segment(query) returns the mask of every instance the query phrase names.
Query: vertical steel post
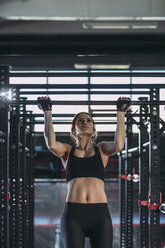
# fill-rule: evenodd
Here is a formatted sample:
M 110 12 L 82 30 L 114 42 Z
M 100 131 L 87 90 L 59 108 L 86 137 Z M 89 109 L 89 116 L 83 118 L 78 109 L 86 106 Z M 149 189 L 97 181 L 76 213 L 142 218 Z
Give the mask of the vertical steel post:
M 147 116 L 148 112 L 147 99 L 145 98 L 140 98 L 139 100 L 143 102 L 144 101 L 144 105 L 143 103 L 140 106 L 140 123 L 139 130 L 140 128 L 139 137 L 139 174 L 140 178 L 139 187 L 139 208 L 140 222 L 139 243 L 141 248 L 148 248 L 149 246 L 149 235 L 148 216 L 149 212 L 148 207 L 148 201 L 149 181 L 149 156 L 148 147 L 144 147 L 143 144 L 147 143 L 149 138 L 148 131 Z
M 19 247 L 18 239 L 19 235 L 19 185 L 20 161 L 19 152 L 20 132 L 19 109 L 19 105 L 14 105 L 12 104 L 10 116 L 10 140 L 9 151 L 10 157 L 9 155 L 10 163 L 9 169 L 10 183 L 10 217 L 9 215 L 10 221 L 10 248 L 15 248 Z M 18 100 L 19 98 L 19 89 L 13 89 L 12 96 L 12 100 Z
M 7 99 L 7 95 L 0 95 L 0 247 L 3 248 L 8 248 L 9 246 L 9 137 L 10 127 L 9 123 L 10 119 L 9 110 L 9 102 Z M 0 66 L 0 93 L 4 93 L 8 90 L 9 80 L 9 75 L 10 67 L 8 66 Z
M 133 141 L 132 132 L 132 121 L 131 112 L 129 111 L 127 111 L 127 116 L 126 121 L 127 125 L 126 126 L 126 140 L 125 144 L 126 152 L 126 174 L 127 176 L 125 192 L 126 196 L 125 195 L 126 201 L 126 235 L 126 247 L 129 248 L 133 248 L 133 190 L 132 171 L 133 173 L 132 166 L 132 153 L 128 152 L 129 149 L 132 148 L 132 139 Z M 130 176 L 130 180 L 129 178 Z
M 21 137 L 20 142 L 21 140 L 20 159 L 20 194 L 19 192 L 20 198 L 20 225 L 19 242 L 19 247 L 21 248 L 25 248 L 26 246 L 26 239 L 25 241 L 26 233 L 26 192 L 26 159 L 26 118 L 25 116 L 26 112 L 26 106 L 23 102 L 22 111 L 24 115 L 22 120 L 21 121 Z M 26 98 L 22 98 L 24 103 L 26 100 Z
M 26 234 L 27 232 L 26 239 L 26 247 L 28 247 L 33 248 L 34 246 L 34 163 L 33 165 L 34 159 L 34 132 L 33 134 L 34 129 L 34 125 L 32 124 L 29 125 L 29 130 L 27 134 L 27 146 L 29 150 L 29 152 L 27 152 L 27 182 L 26 189 L 27 195 L 26 199 L 27 203 L 26 208 L 27 208 L 26 221 Z M 28 116 L 29 121 L 34 121 L 34 118 L 30 115 L 32 112 L 31 110 L 29 116 L 29 118 Z
M 160 140 L 159 119 L 159 105 L 153 104 L 151 105 L 150 106 L 150 120 L 151 124 L 150 137 L 150 177 L 151 178 L 150 183 L 150 232 L 150 247 L 153 248 L 160 248 L 160 213 L 159 208 L 156 207 L 160 204 Z M 152 88 L 150 92 L 150 100 L 153 101 L 159 101 L 159 89 L 155 88 Z
M 126 180 L 121 177 L 120 177 L 119 181 L 120 185 L 119 187 L 120 191 L 119 190 L 120 200 L 120 248 L 125 248 L 126 246 L 126 219 L 125 210 L 126 212 L 125 205 L 125 194 Z M 119 175 L 125 175 L 125 155 L 121 153 L 119 155 Z

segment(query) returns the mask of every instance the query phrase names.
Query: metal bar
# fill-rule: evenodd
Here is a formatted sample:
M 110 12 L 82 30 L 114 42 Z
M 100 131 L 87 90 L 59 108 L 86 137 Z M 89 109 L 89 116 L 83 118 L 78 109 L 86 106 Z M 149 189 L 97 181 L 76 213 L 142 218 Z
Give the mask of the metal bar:
M 102 114 L 96 114 L 92 113 L 92 117 L 116 117 L 116 114 L 112 114 L 111 111 L 112 110 L 107 110 L 107 113 L 106 114 L 102 113 L 104 114 L 100 113 Z M 64 118 L 70 117 L 73 118 L 74 116 L 74 114 L 60 114 L 56 113 L 58 114 L 52 114 L 52 117 L 56 117 L 57 119 L 57 117 Z M 44 119 L 44 114 L 25 114 L 25 115 L 23 114 L 18 115 L 21 117 L 29 117 L 29 116 L 37 118 L 39 117 L 43 117 Z M 131 116 L 134 117 L 139 117 L 142 115 L 140 114 L 136 114 L 138 113 L 133 114 L 132 112 Z M 149 117 L 150 115 L 151 114 L 146 115 Z M 115 111 L 116 113 L 116 110 Z M 127 117 L 127 114 L 126 115 Z
M 27 167 L 26 187 L 26 193 L 27 191 L 26 198 L 26 238 L 25 236 L 26 242 L 26 246 L 27 248 L 29 247 L 33 248 L 34 246 L 34 204 L 34 168 L 33 164 L 34 152 L 34 138 L 32 134 L 33 128 L 35 126 L 31 125 L 30 128 L 29 132 L 27 134 L 27 144 L 29 152 L 26 153 Z M 29 118 L 32 119 L 32 117 Z
M 26 153 L 26 184 L 25 197 L 24 201 L 25 201 L 26 212 L 25 219 L 26 217 L 25 222 L 25 228 L 26 232 L 25 239 L 25 247 L 31 247 L 31 231 L 32 233 L 31 227 L 33 227 L 29 224 L 31 224 L 30 202 L 30 182 L 31 184 L 30 171 L 31 167 L 30 160 L 30 152 Z M 27 134 L 27 141 L 29 137 L 28 136 Z
M 52 104 L 55 105 L 116 105 L 116 101 L 52 101 Z M 21 101 L 17 101 L 15 100 L 10 103 L 12 104 L 22 104 L 24 103 L 26 105 L 37 105 L 37 101 L 33 100 L 26 100 L 25 102 Z M 165 105 L 165 101 L 158 101 L 152 102 L 154 101 L 149 101 L 148 100 L 147 105 Z M 139 101 L 131 101 L 131 105 L 139 105 L 143 103 Z
M 140 128 L 139 139 L 139 174 L 140 178 L 139 187 L 139 198 L 140 202 L 144 201 L 148 202 L 149 181 L 149 153 L 148 144 L 149 146 L 150 142 L 146 142 L 149 140 L 148 133 L 148 125 L 144 125 L 147 121 L 148 106 L 144 103 L 145 104 L 140 106 L 140 112 L 143 116 L 140 117 L 140 125 L 139 130 Z M 140 224 L 140 228 L 139 237 L 140 241 L 139 244 L 141 248 L 148 248 L 149 246 L 149 234 L 148 217 L 149 213 L 148 206 L 147 204 L 145 205 L 141 205 L 139 206 Z
M 151 191 L 150 194 L 150 204 L 152 205 L 156 204 L 160 204 L 160 140 L 159 119 L 159 107 L 156 105 L 151 105 L 150 108 L 151 115 L 150 119 L 151 123 L 150 140 L 150 177 L 151 175 L 150 186 Z M 159 209 L 153 210 L 155 209 L 151 209 L 150 212 L 150 247 L 153 248 L 159 248 L 160 246 L 160 213 Z M 156 101 L 160 100 L 159 99 L 159 90 L 155 88 L 151 90 L 151 100 Z
M 19 247 L 19 182 L 20 166 L 19 147 L 20 131 L 19 110 L 19 105 L 12 107 L 12 111 L 10 113 L 10 135 L 9 154 L 10 163 L 9 167 L 10 185 L 10 236 L 10 248 L 15 248 Z M 20 98 L 19 97 L 19 89 L 15 89 L 12 93 L 16 96 L 12 96 L 16 99 Z
M 4 142 L 0 143 L 0 247 L 3 248 L 9 248 L 9 200 L 8 196 L 9 190 L 9 139 L 10 126 L 9 121 L 10 123 L 10 118 L 8 110 L 9 110 L 8 102 L 5 98 L 1 97 L 0 98 L 0 116 L 1 120 L 0 123 L 0 127 L 1 135 L 4 134 L 3 138 Z M 8 89 L 9 81 L 9 70 L 10 70 L 9 66 L 0 66 L 0 91 L 4 88 Z
M 57 117 L 55 118 L 59 117 L 61 118 L 64 117 L 62 118 L 72 117 L 70 118 L 74 117 L 74 114 L 60 114 L 56 113 L 58 114 L 52 114 L 52 117 Z M 92 114 L 92 117 L 107 117 L 108 115 L 109 114 L 111 118 L 112 117 L 116 117 L 116 114 L 107 113 L 108 114 Z M 37 118 L 40 117 L 44 117 L 44 114 L 32 114 L 28 115 L 30 114 L 25 114 L 25 118 L 26 117 L 30 117 L 29 116 Z M 22 114 L 20 114 L 20 117 L 23 117 L 24 115 Z M 107 111 L 108 113 L 108 110 Z M 109 111 L 110 113 L 110 110 Z
M 129 248 L 133 248 L 133 181 L 131 180 L 126 180 L 126 186 L 125 191 L 126 197 L 125 195 L 126 201 L 126 213 L 125 211 L 126 217 L 126 247 Z M 132 136 L 132 125 L 133 121 L 130 113 L 130 117 L 128 116 L 127 116 L 126 135 L 126 140 L 125 144 L 126 150 L 126 175 L 132 175 L 133 170 L 132 165 L 132 154 L 129 152 L 127 151 L 131 148 L 133 139 Z M 128 115 L 130 111 L 127 111 Z
M 120 198 L 120 248 L 125 248 L 126 246 L 126 221 L 127 223 L 126 216 L 126 201 L 125 192 L 126 184 L 126 180 L 125 180 L 121 178 L 119 179 L 120 185 L 120 192 L 119 190 Z M 125 175 L 125 155 L 119 153 L 119 175 Z
M 10 77 L 90 77 L 88 76 L 93 77 L 165 77 L 165 72 L 106 72 L 108 71 L 100 72 L 93 71 L 81 72 L 59 72 L 60 71 L 56 72 L 14 72 L 14 71 L 10 73 Z
M 21 248 L 25 248 L 26 246 L 26 207 L 25 203 L 26 197 L 26 175 L 27 168 L 26 167 L 27 163 L 26 154 L 25 146 L 26 148 L 26 126 L 25 121 L 26 123 L 26 119 L 25 117 L 21 123 L 21 137 L 20 141 L 22 145 L 21 149 L 20 150 L 20 226 L 19 247 Z M 21 107 L 24 114 L 26 113 L 26 106 L 24 103 Z M 22 101 L 26 101 L 25 97 Z
M 85 95 L 90 95 L 97 94 L 95 95 L 109 94 L 113 95 L 114 94 L 128 94 L 133 95 L 137 94 L 146 95 L 150 93 L 149 89 L 148 91 L 89 91 L 91 92 L 85 91 L 71 91 L 73 92 L 68 91 L 64 91 L 60 90 L 62 91 L 21 91 L 21 96 L 24 95 L 34 95 L 38 94 L 47 95 L 57 95 L 61 94 L 63 95 L 67 94 L 67 95 L 71 94 L 74 95 L 78 94 Z
M 30 210 L 29 222 L 30 228 L 30 247 L 33 248 L 34 246 L 34 176 L 35 178 L 34 171 L 34 148 L 35 150 L 34 137 L 33 133 L 34 131 L 34 125 L 30 125 L 29 133 L 30 137 L 29 138 L 29 142 L 30 158 L 30 168 L 29 174 L 30 182 L 28 192 L 29 192 L 28 197 L 29 195 L 29 200 L 28 202 Z M 33 121 L 33 117 L 30 115 L 29 120 L 32 121 Z M 32 111 L 31 110 L 30 114 L 32 113 Z
M 26 125 L 29 125 L 34 124 L 32 125 L 37 124 L 43 124 L 46 122 L 42 121 L 30 121 L 26 122 Z M 69 121 L 68 122 L 64 121 L 54 121 L 51 123 L 56 124 L 61 124 L 59 125 L 65 124 L 69 124 L 69 125 L 73 122 Z M 109 121 L 105 122 L 101 121 L 102 122 L 97 122 L 95 121 L 96 124 L 105 124 L 109 125 L 112 124 L 116 124 L 116 122 L 111 121 L 107 122 Z
M 139 151 L 140 149 L 140 147 L 136 147 L 128 149 L 128 152 L 132 153 L 133 152 Z M 150 142 L 147 142 L 142 145 L 143 148 L 149 146 Z M 126 150 L 124 150 L 120 153 L 125 154 L 126 152 Z M 131 116 L 132 116 L 132 115 L 131 114 Z
M 109 83 L 109 84 L 70 84 L 10 84 L 9 86 L 10 88 L 31 89 L 70 89 L 144 89 L 161 88 L 165 88 L 165 84 L 143 84 L 113 84 Z

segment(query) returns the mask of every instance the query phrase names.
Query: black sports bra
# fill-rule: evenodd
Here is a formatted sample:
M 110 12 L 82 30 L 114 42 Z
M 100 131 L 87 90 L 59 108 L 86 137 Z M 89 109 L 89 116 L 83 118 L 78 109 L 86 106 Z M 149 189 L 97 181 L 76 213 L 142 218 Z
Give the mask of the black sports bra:
M 66 178 L 67 182 L 73 179 L 73 178 L 88 177 L 93 177 L 98 178 L 104 181 L 104 168 L 101 156 L 99 150 L 97 146 L 94 147 L 95 151 L 95 155 L 94 155 L 90 157 L 86 157 L 80 158 L 82 157 L 76 157 L 74 154 L 75 148 L 72 147 L 70 152 L 66 169 Z

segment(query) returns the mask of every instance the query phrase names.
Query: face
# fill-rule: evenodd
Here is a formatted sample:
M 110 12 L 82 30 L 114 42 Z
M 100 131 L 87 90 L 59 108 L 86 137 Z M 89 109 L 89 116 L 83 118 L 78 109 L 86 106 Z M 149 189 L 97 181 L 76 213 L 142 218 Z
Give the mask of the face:
M 93 122 L 90 116 L 89 115 L 84 113 L 85 114 L 82 114 L 78 115 L 77 120 L 76 118 L 75 129 L 75 133 L 78 135 L 89 135 L 91 136 L 94 132 L 94 127 Z

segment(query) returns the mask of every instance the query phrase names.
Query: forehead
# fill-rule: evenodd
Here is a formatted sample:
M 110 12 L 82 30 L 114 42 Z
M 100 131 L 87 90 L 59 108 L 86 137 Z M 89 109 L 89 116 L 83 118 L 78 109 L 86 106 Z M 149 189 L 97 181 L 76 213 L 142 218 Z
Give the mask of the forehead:
M 77 117 L 77 119 L 92 119 L 88 114 L 82 113 L 84 114 L 79 114 Z

